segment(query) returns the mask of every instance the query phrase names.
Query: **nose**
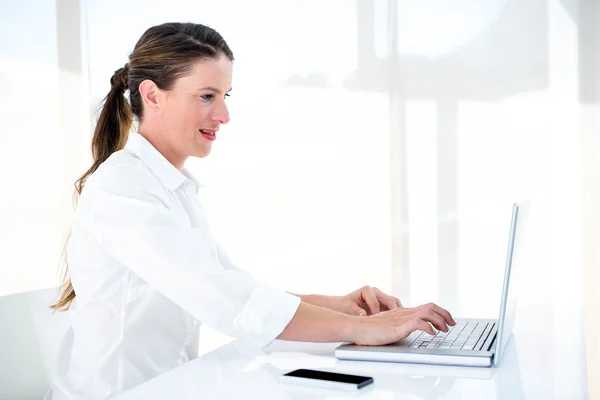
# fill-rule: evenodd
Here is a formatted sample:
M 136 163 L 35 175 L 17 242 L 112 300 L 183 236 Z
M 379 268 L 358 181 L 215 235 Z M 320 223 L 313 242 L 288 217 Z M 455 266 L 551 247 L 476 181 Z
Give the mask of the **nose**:
M 227 124 L 230 120 L 230 116 L 227 105 L 223 102 L 222 102 L 220 107 L 218 107 L 215 111 L 213 115 L 213 120 L 217 121 L 221 124 Z

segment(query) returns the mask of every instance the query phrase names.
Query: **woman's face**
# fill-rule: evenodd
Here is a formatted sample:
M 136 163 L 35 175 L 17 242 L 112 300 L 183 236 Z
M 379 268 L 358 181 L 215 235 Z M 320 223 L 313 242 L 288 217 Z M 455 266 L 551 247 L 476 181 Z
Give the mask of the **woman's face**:
M 208 59 L 197 62 L 186 76 L 177 79 L 172 90 L 162 92 L 159 121 L 161 134 L 168 137 L 171 150 L 177 157 L 185 159 L 190 156 L 205 157 L 210 153 L 212 145 L 218 138 L 218 132 L 220 125 L 228 123 L 230 118 L 225 99 L 231 89 L 232 71 L 232 62 L 224 55 L 217 59 Z

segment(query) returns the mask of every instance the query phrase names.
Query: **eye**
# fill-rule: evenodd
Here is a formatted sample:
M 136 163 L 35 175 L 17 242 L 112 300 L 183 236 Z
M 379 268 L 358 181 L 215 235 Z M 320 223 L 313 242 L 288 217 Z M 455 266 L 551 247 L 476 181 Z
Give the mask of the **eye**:
M 201 98 L 206 101 L 210 101 L 214 98 L 214 94 L 204 94 L 206 95 L 202 95 Z
M 229 93 L 226 93 L 224 97 L 227 98 L 231 96 Z

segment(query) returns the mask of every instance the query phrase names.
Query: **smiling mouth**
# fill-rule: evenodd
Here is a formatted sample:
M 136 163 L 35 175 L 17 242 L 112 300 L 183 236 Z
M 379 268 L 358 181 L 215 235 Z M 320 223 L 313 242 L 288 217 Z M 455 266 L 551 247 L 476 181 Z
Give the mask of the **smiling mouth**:
M 216 139 L 216 131 L 210 130 L 199 129 L 199 130 L 206 139 L 213 141 Z

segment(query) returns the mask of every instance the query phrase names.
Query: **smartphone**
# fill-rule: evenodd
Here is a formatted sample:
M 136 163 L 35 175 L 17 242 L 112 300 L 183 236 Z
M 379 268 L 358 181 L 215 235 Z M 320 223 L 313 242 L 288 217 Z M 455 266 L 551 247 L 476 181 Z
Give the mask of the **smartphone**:
M 349 391 L 355 391 L 374 382 L 372 377 L 361 376 L 305 369 L 299 369 L 280 376 L 280 382 L 285 383 L 338 390 Z

